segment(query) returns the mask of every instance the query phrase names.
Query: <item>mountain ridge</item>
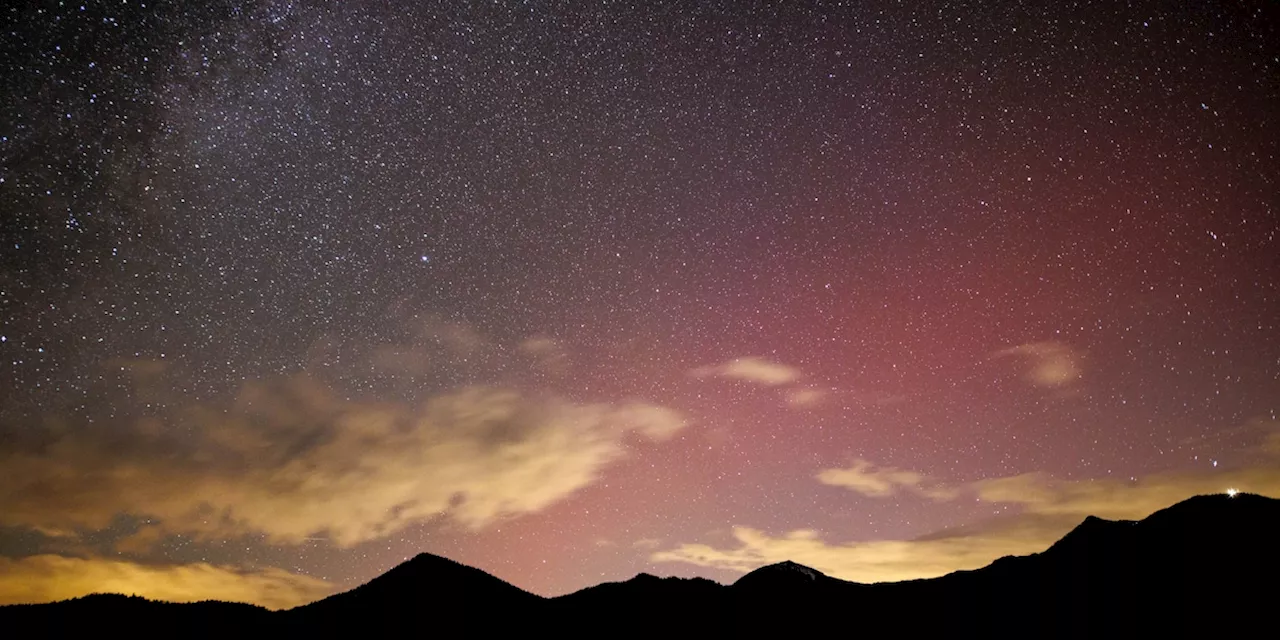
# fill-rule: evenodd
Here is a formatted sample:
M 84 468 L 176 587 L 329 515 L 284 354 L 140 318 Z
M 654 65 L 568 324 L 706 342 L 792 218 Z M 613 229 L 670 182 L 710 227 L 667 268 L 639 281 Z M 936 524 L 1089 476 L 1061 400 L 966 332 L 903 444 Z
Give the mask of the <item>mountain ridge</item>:
M 688 638 L 839 630 L 853 618 L 861 631 L 922 636 L 967 629 L 991 637 L 1099 637 L 1179 635 L 1198 630 L 1222 635 L 1261 622 L 1271 590 L 1253 586 L 1272 584 L 1280 569 L 1280 552 L 1272 541 L 1280 536 L 1280 500 L 1244 493 L 1192 497 L 1136 521 L 1088 517 L 1041 553 L 1003 557 L 983 567 L 929 579 L 869 584 L 846 581 L 790 560 L 757 567 L 727 586 L 704 578 L 659 577 L 646 573 L 549 598 L 527 592 L 479 569 L 439 556 L 421 553 L 360 586 L 293 609 L 273 612 L 250 605 L 219 603 L 172 604 L 119 596 L 96 595 L 56 603 L 0 607 L 0 624 L 43 623 L 45 628 L 74 633 L 77 624 L 141 616 L 220 634 L 249 626 L 256 630 L 335 637 L 354 633 L 384 636 L 443 629 L 479 635 L 547 630 L 574 637 L 601 634 L 640 636 L 677 633 Z M 1220 597 L 1230 589 L 1238 605 L 1228 617 L 1204 605 Z M 605 632 L 622 621 L 626 629 Z

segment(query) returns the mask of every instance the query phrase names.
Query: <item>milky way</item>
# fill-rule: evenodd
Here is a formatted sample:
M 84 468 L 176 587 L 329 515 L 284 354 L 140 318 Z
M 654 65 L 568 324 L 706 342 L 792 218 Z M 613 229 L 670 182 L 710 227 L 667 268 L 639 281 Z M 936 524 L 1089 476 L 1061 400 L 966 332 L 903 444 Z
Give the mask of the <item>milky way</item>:
M 1235 489 L 1280 496 L 1280 218 L 1277 214 L 1280 23 L 1274 3 L 1073 2 L 976 3 L 246 2 L 27 2 L 4 11 L 0 51 L 0 526 L 0 602 L 35 602 L 112 589 L 178 599 L 214 597 L 286 607 L 359 584 L 421 550 L 451 557 L 545 596 L 643 572 L 729 579 L 765 563 L 789 558 L 843 578 L 868 581 L 932 576 L 1043 548 L 1088 514 L 1133 519 L 1194 494 Z

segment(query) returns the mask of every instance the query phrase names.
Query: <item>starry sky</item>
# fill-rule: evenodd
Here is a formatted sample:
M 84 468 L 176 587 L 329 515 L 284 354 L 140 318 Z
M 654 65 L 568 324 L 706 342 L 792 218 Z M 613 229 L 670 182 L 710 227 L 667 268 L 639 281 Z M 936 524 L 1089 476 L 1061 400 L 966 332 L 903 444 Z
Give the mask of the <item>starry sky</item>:
M 756 566 L 788 558 L 849 580 L 878 581 L 933 576 L 1043 549 L 1088 514 L 1136 519 L 1191 495 L 1236 489 L 1280 497 L 1280 111 L 1280 9 L 1271 1 L 889 2 L 374 2 L 86 0 L 12 3 L 0 24 L 0 602 L 36 602 L 112 590 L 177 600 L 220 598 L 285 608 L 355 586 L 421 551 L 452 557 L 543 596 L 644 572 L 730 580 Z

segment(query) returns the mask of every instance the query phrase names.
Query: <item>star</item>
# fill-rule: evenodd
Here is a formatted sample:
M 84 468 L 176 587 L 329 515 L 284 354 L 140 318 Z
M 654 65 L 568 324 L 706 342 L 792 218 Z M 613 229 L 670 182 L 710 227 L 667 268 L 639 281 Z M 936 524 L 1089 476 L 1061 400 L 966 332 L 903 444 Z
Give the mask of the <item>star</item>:
M 1193 3 L 1037 3 L 1036 16 L 975 6 L 845 3 L 557 3 L 533 14 L 523 3 L 343 3 L 341 12 L 318 1 L 211 11 L 197 3 L 16 3 L 6 13 L 0 94 L 0 234 L 0 473 L 38 491 L 0 491 L 0 563 L 21 563 L 63 590 L 96 575 L 210 575 L 201 567 L 260 567 L 296 587 L 305 573 L 346 588 L 422 551 L 448 556 L 547 596 L 648 567 L 730 581 L 756 559 L 800 548 L 857 580 L 919 577 L 977 562 L 938 551 L 938 536 L 997 554 L 1039 550 L 965 537 L 999 518 L 1036 518 L 1044 504 L 1136 518 L 1182 494 L 1273 494 L 1275 383 L 1278 372 L 1275 185 L 1280 182 L 1273 114 L 1280 98 L 1272 30 L 1248 11 L 1207 11 Z M 245 578 L 246 600 L 294 590 Z M 40 555 L 85 568 L 72 575 L 42 574 Z M 0 578 L 0 594 L 50 592 Z

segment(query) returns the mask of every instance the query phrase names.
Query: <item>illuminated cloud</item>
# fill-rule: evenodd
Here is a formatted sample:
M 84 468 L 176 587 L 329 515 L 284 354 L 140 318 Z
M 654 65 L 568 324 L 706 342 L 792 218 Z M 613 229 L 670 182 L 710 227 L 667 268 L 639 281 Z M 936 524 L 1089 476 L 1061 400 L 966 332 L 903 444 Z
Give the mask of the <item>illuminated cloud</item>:
M 860 459 L 854 461 L 848 469 L 826 469 L 818 473 L 816 477 L 823 484 L 842 487 L 870 497 L 887 497 L 892 495 L 900 488 L 917 489 L 925 478 L 920 474 L 888 467 L 877 468 L 869 462 Z
M 788 391 L 786 395 L 786 400 L 789 405 L 794 408 L 809 408 L 817 406 L 823 402 L 828 395 L 827 391 L 821 389 L 811 388 L 799 388 Z
M 101 558 L 73 558 L 54 555 L 39 555 L 18 559 L 0 558 L 0 605 L 9 604 L 50 602 L 97 593 L 118 593 L 174 602 L 191 602 L 209 600 L 252 603 L 272 609 L 288 608 L 319 599 L 334 592 L 334 586 L 322 580 L 273 568 L 254 571 L 246 571 L 202 563 L 154 566 Z
M 1043 474 L 1028 474 L 973 483 L 970 488 L 981 501 L 1016 504 L 1021 506 L 1024 513 L 1069 517 L 1076 521 L 1090 514 L 1110 519 L 1140 519 L 1155 511 L 1195 495 L 1221 493 L 1233 487 L 1241 491 L 1272 496 L 1280 496 L 1280 467 L 1273 459 L 1270 464 L 1212 473 L 1171 473 L 1148 476 L 1135 481 L 1104 479 L 1080 481 L 1056 481 Z
M 1026 362 L 1027 366 L 1024 376 L 1028 382 L 1038 387 L 1053 389 L 1064 389 L 1076 383 L 1081 376 L 1080 355 L 1065 344 L 1057 342 L 1046 341 L 1025 344 L 998 351 L 993 356 L 998 357 L 1020 357 Z
M 680 562 L 705 567 L 745 572 L 764 565 L 790 560 L 816 569 L 834 577 L 862 582 L 880 582 L 939 576 L 957 570 L 979 568 L 1004 555 L 1031 553 L 1044 550 L 1051 542 L 1069 529 L 1070 525 L 1053 527 L 1022 523 L 1017 526 L 975 533 L 964 533 L 917 540 L 827 543 L 811 530 L 796 530 L 778 538 L 748 527 L 735 527 L 732 534 L 738 546 L 730 549 L 720 549 L 702 544 L 684 544 L 674 549 L 653 554 L 650 558 L 656 562 Z
M 1238 431 L 1242 433 L 1255 433 L 1261 435 L 1261 443 L 1257 446 L 1257 450 L 1261 455 L 1280 459 L 1280 419 L 1271 418 L 1267 419 L 1257 418 L 1246 422 Z
M 662 538 L 641 538 L 636 540 L 632 544 L 633 547 L 639 549 L 655 549 L 662 545 Z
M 123 553 L 143 555 L 148 553 L 159 543 L 163 540 L 166 534 L 163 527 L 152 524 L 143 524 L 135 532 L 116 541 L 114 547 L 117 552 Z
M 875 407 L 899 404 L 907 400 L 905 396 L 865 389 L 842 389 L 835 387 L 798 387 L 786 389 L 784 397 L 788 406 L 796 410 L 809 410 L 825 406 L 838 406 L 848 409 L 854 407 Z
M 756 357 L 745 357 L 735 359 L 724 364 L 697 368 L 690 373 L 696 377 L 718 377 L 742 380 L 768 386 L 776 386 L 793 382 L 799 378 L 801 374 L 799 370 L 789 366 Z
M 512 389 L 473 387 L 438 394 L 419 406 L 346 400 L 312 379 L 248 384 L 231 411 L 192 407 L 183 412 L 181 440 L 174 429 L 143 421 L 54 431 L 0 453 L 0 468 L 8 480 L 0 488 L 0 524 L 53 530 L 104 529 L 119 513 L 152 519 L 166 532 L 211 539 L 261 532 L 270 543 L 296 543 L 316 534 L 326 534 L 337 546 L 348 546 L 389 535 L 413 523 L 442 516 L 474 531 L 506 517 L 538 511 L 592 483 L 602 468 L 625 455 L 624 440 L 632 434 L 653 441 L 667 439 L 684 426 L 682 415 L 668 409 L 639 402 L 620 404 L 579 404 L 553 397 L 533 397 Z M 145 545 L 146 538 L 125 544 Z
M 402 322 L 401 328 L 405 334 L 403 341 L 368 347 L 369 364 L 379 371 L 387 373 L 420 376 L 452 370 L 495 360 L 495 355 L 501 351 L 501 347 L 468 325 L 449 321 L 434 316 L 412 317 Z M 339 346 L 325 343 L 320 350 L 322 354 Z M 340 364 L 344 361 L 340 359 L 331 364 Z M 326 359 L 322 358 L 320 364 L 326 363 Z
M 557 340 L 545 337 L 531 337 L 521 342 L 518 347 L 518 351 L 534 359 L 542 370 L 551 373 L 566 373 L 569 369 L 569 355 Z
M 163 360 L 139 358 L 115 358 L 108 361 L 103 365 L 105 369 L 118 371 L 129 374 L 137 379 L 144 380 L 151 379 L 163 375 L 172 368 L 170 363 Z
M 725 549 L 690 542 L 652 555 L 654 561 L 686 563 L 704 567 L 742 571 L 785 560 L 799 562 L 839 578 L 862 582 L 892 581 L 940 576 L 956 570 L 980 568 L 1005 555 L 1023 555 L 1044 550 L 1088 516 L 1135 520 L 1195 495 L 1227 492 L 1231 489 L 1276 497 L 1280 495 L 1280 466 L 1271 458 L 1251 467 L 1211 472 L 1157 474 L 1136 481 L 1106 480 L 1055 481 L 1039 473 L 980 481 L 956 487 L 917 492 L 932 499 L 945 499 L 961 494 L 972 495 L 985 502 L 1020 505 L 1021 513 L 912 540 L 885 540 L 829 544 L 807 529 L 776 537 L 748 527 L 734 528 L 735 547 Z M 878 470 L 860 460 L 850 469 L 822 471 L 818 479 L 827 484 L 844 486 L 865 495 L 884 497 L 901 488 L 914 489 L 927 481 L 919 474 L 888 468 Z
M 1280 429 L 1278 431 L 1268 436 L 1263 445 L 1263 449 L 1268 453 L 1276 456 L 1280 456 Z

